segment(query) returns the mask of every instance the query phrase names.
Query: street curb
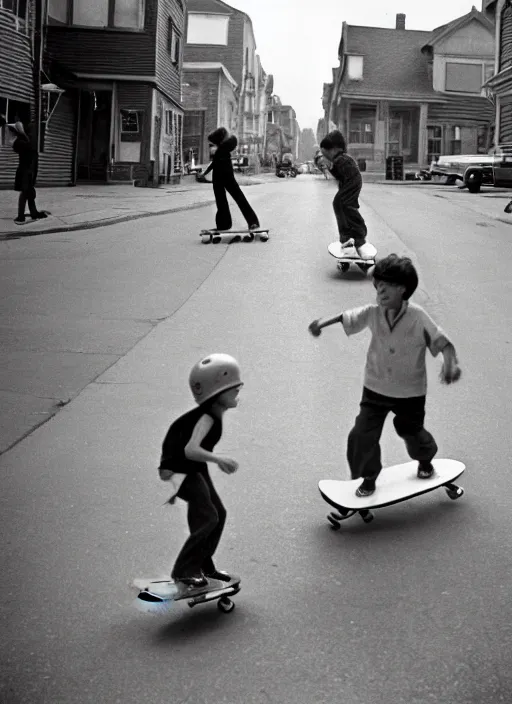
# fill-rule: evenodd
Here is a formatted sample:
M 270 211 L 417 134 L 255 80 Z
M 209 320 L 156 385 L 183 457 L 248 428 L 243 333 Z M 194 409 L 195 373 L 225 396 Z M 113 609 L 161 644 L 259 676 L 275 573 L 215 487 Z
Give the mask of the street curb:
M 197 202 L 192 204 L 154 212 L 139 213 L 134 215 L 121 216 L 121 217 L 73 225 L 63 226 L 40 230 L 23 231 L 18 229 L 14 231 L 0 234 L 0 241 L 5 241 L 40 235 L 94 229 L 122 223 L 128 221 L 168 214 L 208 206 L 216 203 L 213 198 L 213 200 Z

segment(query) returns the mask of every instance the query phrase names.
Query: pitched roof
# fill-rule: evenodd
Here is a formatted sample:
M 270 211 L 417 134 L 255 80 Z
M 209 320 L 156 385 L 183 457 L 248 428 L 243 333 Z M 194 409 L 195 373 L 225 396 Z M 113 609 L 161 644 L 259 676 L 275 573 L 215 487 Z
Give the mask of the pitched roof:
M 421 52 L 421 48 L 431 36 L 430 32 L 411 30 L 401 30 L 350 25 L 346 25 L 346 40 L 344 44 L 344 53 L 350 55 L 363 55 L 363 81 L 349 80 L 346 74 L 343 79 L 343 95 L 391 96 L 395 97 L 432 99 L 440 96 L 433 91 L 432 81 L 428 73 L 428 62 Z
M 187 0 L 186 7 L 187 5 L 187 11 L 217 14 L 231 14 L 232 12 L 237 10 L 221 0 Z
M 494 35 L 494 24 L 473 6 L 472 10 L 468 13 L 434 29 L 425 45 L 422 49 L 433 46 L 437 43 L 465 25 L 474 20 L 478 21 Z

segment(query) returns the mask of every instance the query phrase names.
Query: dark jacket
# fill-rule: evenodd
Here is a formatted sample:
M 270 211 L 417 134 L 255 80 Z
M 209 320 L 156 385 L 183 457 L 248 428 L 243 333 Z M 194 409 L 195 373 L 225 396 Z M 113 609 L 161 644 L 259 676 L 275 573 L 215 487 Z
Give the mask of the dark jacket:
M 360 171 L 357 164 L 353 158 L 346 153 L 340 152 L 334 159 L 330 171 L 333 176 L 339 181 L 339 196 L 342 200 L 344 205 L 359 207 L 358 199 L 362 186 L 362 179 Z
M 204 176 L 212 170 L 212 178 L 213 182 L 235 180 L 231 158 L 231 153 L 237 146 L 238 142 L 236 136 L 230 136 L 219 145 L 214 155 L 211 163 L 204 173 Z
M 34 147 L 30 140 L 20 135 L 15 140 L 12 147 L 15 152 L 19 155 L 19 163 L 16 172 L 14 189 L 17 191 L 28 191 L 34 188 L 36 182 L 38 167 L 38 155 L 37 148 Z

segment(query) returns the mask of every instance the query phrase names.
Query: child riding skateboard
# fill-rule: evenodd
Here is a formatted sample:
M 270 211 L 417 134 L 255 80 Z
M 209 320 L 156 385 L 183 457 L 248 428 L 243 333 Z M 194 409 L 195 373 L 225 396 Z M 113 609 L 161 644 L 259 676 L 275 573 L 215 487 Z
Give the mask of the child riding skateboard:
M 212 170 L 213 188 L 217 206 L 216 223 L 216 230 L 229 230 L 232 226 L 232 220 L 227 197 L 228 192 L 234 199 L 247 223 L 249 231 L 259 229 L 259 221 L 254 211 L 247 200 L 235 178 L 231 158 L 231 154 L 237 145 L 237 139 L 234 135 L 230 135 L 224 127 L 220 127 L 208 136 L 208 140 L 215 151 L 212 161 L 203 174 L 204 177 Z
M 174 503 L 176 497 L 188 502 L 188 520 L 190 534 L 177 558 L 171 574 L 180 594 L 193 593 L 208 586 L 208 578 L 228 582 L 232 579 L 228 573 L 216 569 L 213 560 L 213 556 L 219 543 L 226 519 L 226 511 L 215 489 L 206 462 L 215 463 L 224 473 L 231 474 L 237 470 L 239 464 L 231 458 L 214 453 L 214 448 L 221 438 L 223 414 L 229 409 L 237 407 L 239 390 L 243 384 L 240 378 L 240 370 L 237 361 L 228 354 L 212 354 L 199 361 L 190 372 L 189 384 L 198 407 L 179 417 L 170 427 L 163 443 L 159 472 L 162 480 L 172 482 L 176 490 L 168 503 Z
M 363 497 L 372 495 L 376 488 L 376 480 L 382 468 L 379 442 L 387 414 L 393 411 L 395 431 L 404 439 L 409 456 L 418 462 L 418 478 L 430 478 L 434 471 L 432 461 L 438 449 L 434 438 L 424 427 L 427 380 L 425 358 L 427 347 L 434 357 L 441 351 L 444 359 L 441 374 L 441 381 L 448 384 L 457 381 L 461 375 L 455 348 L 444 332 L 420 306 L 408 301 L 418 286 L 417 273 L 411 259 L 391 254 L 375 264 L 373 279 L 377 294 L 377 303 L 349 310 L 328 319 L 313 321 L 308 328 L 313 336 L 320 336 L 322 328 L 340 322 L 348 336 L 369 328 L 371 332 L 371 340 L 367 356 L 360 412 L 348 437 L 347 458 L 353 480 L 362 477 L 363 481 L 356 491 L 357 496 Z
M 330 173 L 338 180 L 338 190 L 333 200 L 333 207 L 338 227 L 340 241 L 346 252 L 343 256 L 366 259 L 372 259 L 375 253 L 373 246 L 366 243 L 367 229 L 365 222 L 359 211 L 359 196 L 362 186 L 362 178 L 357 164 L 353 158 L 346 153 L 346 142 L 340 130 L 333 130 L 320 143 L 321 154 L 331 163 Z M 322 158 L 317 156 L 314 161 L 319 164 Z

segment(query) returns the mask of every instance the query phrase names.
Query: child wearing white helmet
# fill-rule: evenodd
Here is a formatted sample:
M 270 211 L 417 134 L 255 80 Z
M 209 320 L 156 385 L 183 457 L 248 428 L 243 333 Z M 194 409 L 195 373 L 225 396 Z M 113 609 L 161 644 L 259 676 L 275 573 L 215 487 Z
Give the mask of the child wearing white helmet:
M 234 358 L 226 354 L 212 354 L 199 361 L 190 372 L 189 384 L 195 400 L 200 405 L 183 415 L 171 424 L 163 443 L 162 453 L 159 469 L 161 479 L 176 481 L 177 492 L 168 500 L 172 504 L 177 497 L 188 503 L 188 520 L 190 534 L 176 560 L 171 575 L 182 594 L 207 587 L 209 578 L 229 582 L 231 578 L 227 573 L 216 569 L 212 558 L 219 543 L 226 518 L 226 511 L 215 489 L 206 463 L 215 463 L 224 473 L 231 474 L 237 470 L 238 464 L 234 459 L 213 453 L 222 435 L 222 418 L 225 411 L 238 405 L 238 393 L 242 384 L 239 366 Z

